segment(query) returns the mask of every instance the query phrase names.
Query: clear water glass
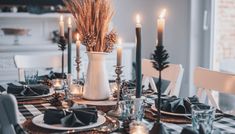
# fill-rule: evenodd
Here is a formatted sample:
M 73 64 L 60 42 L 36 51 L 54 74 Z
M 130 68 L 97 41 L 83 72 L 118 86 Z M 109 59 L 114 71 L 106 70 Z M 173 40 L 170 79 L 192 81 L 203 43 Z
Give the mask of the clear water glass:
M 135 91 L 137 90 L 133 89 L 124 89 L 126 90 L 122 90 L 122 96 L 124 100 L 131 100 L 134 96 L 135 98 Z
M 136 99 L 133 99 L 122 101 L 123 105 L 122 103 L 123 107 L 122 105 L 123 110 L 122 108 L 123 114 L 123 118 L 129 118 L 133 120 L 140 121 L 143 119 L 144 115 L 144 103 L 143 99 L 139 98 L 134 98 Z
M 71 84 L 70 87 L 69 92 L 71 96 L 71 99 L 75 99 L 82 98 L 83 94 L 83 86 L 78 84 Z
M 203 105 L 198 104 L 200 105 L 193 105 L 191 106 L 192 112 L 192 125 L 194 130 L 198 131 L 200 127 L 201 124 L 203 126 L 206 133 L 207 134 L 211 134 L 213 129 L 213 122 L 215 118 L 215 113 L 216 109 L 214 107 L 205 105 L 201 104 Z
M 38 70 L 34 69 L 27 69 L 24 71 L 24 75 L 26 84 L 37 84 L 38 72 Z
M 63 88 L 65 85 L 65 80 L 63 79 L 54 79 L 52 80 L 53 86 L 53 87 L 56 91 L 57 90 L 63 89 Z
M 128 133 L 133 134 L 148 134 L 149 133 L 148 130 L 147 126 L 143 123 L 138 121 L 135 121 L 131 123 L 130 126 L 130 132 Z

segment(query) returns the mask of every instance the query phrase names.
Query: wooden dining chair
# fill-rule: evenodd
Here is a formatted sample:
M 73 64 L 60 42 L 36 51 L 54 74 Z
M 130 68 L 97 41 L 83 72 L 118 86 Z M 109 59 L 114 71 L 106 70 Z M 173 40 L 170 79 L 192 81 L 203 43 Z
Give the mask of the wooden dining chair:
M 0 133 L 3 134 L 18 134 L 19 132 L 20 131 L 16 130 L 19 125 L 17 113 L 19 113 L 18 108 L 17 102 L 14 96 L 10 94 L 3 94 L 1 95 L 0 96 Z M 23 129 L 22 130 L 23 132 Z
M 54 68 L 60 68 L 62 67 L 62 63 L 61 61 L 62 59 L 60 54 L 56 54 L 58 55 L 15 55 L 14 58 L 15 64 L 18 69 L 18 73 L 19 81 L 24 81 L 24 69 L 28 69 L 33 68 L 37 69 Z M 67 55 L 65 55 L 64 58 L 64 65 L 66 68 L 67 64 Z
M 207 97 L 208 99 L 210 104 L 215 107 L 219 109 L 219 106 L 217 102 L 213 96 L 212 91 L 216 91 L 222 93 L 235 95 L 235 75 L 233 74 L 224 73 L 220 72 L 214 71 L 207 69 L 199 67 L 196 67 L 195 71 L 194 72 L 194 85 L 196 86 L 197 90 L 197 94 L 200 99 L 201 102 L 205 102 Z
M 165 94 L 172 96 L 172 95 L 179 96 L 180 89 L 183 76 L 184 69 L 183 68 L 181 64 L 169 64 L 169 67 L 163 70 L 162 73 L 162 79 L 170 81 L 170 83 L 164 93 Z M 153 79 L 154 78 L 158 78 L 159 72 L 154 68 L 153 67 L 152 60 L 146 59 L 142 59 L 142 70 L 143 78 L 142 82 L 144 86 L 145 90 L 148 86 L 150 84 L 153 90 L 157 90 L 155 83 Z

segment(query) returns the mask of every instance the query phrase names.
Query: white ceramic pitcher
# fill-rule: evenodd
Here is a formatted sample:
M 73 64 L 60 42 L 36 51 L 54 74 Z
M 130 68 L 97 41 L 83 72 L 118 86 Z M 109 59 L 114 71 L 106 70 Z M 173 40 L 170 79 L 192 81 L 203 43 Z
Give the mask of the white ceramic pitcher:
M 108 76 L 106 68 L 106 57 L 107 53 L 101 52 L 89 52 L 87 53 L 89 62 L 88 65 L 87 72 L 84 89 L 83 98 L 90 100 L 104 100 L 109 98 L 110 94 L 110 89 L 109 85 Z

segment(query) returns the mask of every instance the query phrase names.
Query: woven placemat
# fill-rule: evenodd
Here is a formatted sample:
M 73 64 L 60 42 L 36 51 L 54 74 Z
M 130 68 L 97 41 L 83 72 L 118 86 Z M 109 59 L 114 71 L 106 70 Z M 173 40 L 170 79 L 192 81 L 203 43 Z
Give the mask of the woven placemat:
M 81 98 L 79 99 L 74 99 L 73 101 L 79 104 L 93 105 L 98 106 L 111 106 L 116 105 L 117 101 L 116 99 L 112 98 L 111 98 L 107 100 L 99 100 L 101 101 L 97 100 L 93 101 L 94 100 L 88 100 Z
M 170 123 L 181 124 L 191 124 L 191 120 L 190 117 L 176 116 L 169 115 L 163 114 L 161 114 L 161 121 L 164 122 Z M 155 121 L 157 119 L 157 115 L 150 109 L 148 107 L 145 111 L 145 118 L 149 119 L 150 120 Z M 215 121 L 222 119 L 224 116 L 223 112 L 219 110 L 217 111 L 222 114 L 216 116 L 215 119 Z
M 181 124 L 191 124 L 191 120 L 185 117 L 175 116 L 173 116 L 161 114 L 161 121 L 164 122 L 170 123 Z M 152 111 L 150 109 L 146 109 L 145 112 L 145 118 L 149 119 L 150 120 L 155 121 L 157 119 L 157 115 Z

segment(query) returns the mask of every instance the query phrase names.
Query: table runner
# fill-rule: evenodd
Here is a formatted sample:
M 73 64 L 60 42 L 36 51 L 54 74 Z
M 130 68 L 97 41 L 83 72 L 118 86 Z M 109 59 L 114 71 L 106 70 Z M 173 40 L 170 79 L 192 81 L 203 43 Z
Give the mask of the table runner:
M 34 105 L 28 104 L 19 104 L 19 114 L 18 112 L 20 123 L 22 123 L 28 119 L 29 119 L 35 116 L 43 113 L 46 109 L 51 108 L 55 108 L 48 103 L 45 103 L 41 104 L 32 104 Z M 235 116 L 226 114 L 225 113 L 224 118 L 223 118 L 219 120 L 214 122 L 214 127 L 221 130 L 222 133 L 235 133 Z M 168 123 L 164 123 L 166 126 L 168 131 L 172 133 L 180 133 L 183 127 L 187 126 L 191 126 L 191 124 L 178 124 Z M 147 123 L 149 127 L 152 127 L 153 122 L 144 121 Z

